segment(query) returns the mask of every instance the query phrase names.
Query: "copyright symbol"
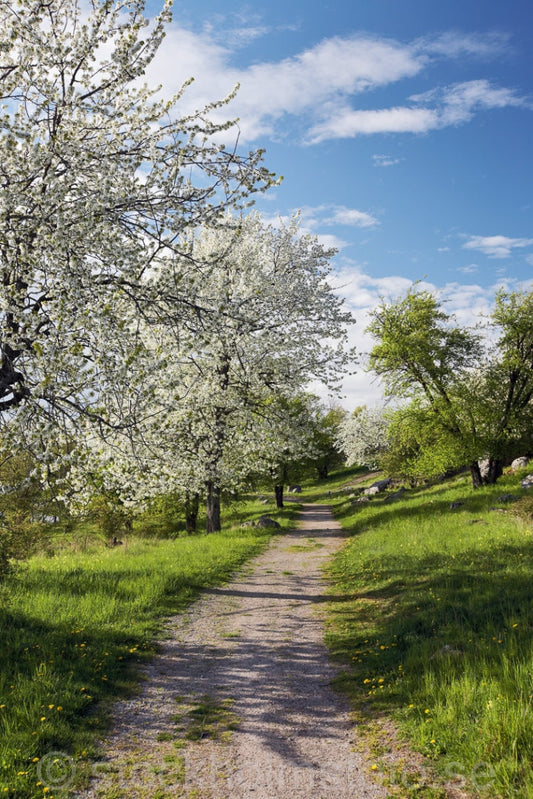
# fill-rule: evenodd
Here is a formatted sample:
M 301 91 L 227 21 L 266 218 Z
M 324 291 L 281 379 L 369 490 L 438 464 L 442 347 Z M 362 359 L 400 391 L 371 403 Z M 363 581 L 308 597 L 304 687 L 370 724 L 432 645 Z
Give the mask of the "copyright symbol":
M 61 752 L 50 752 L 41 758 L 37 765 L 37 774 L 40 781 L 48 787 L 57 789 L 69 787 L 74 778 L 76 770 L 76 766 L 73 758 L 66 754 Z

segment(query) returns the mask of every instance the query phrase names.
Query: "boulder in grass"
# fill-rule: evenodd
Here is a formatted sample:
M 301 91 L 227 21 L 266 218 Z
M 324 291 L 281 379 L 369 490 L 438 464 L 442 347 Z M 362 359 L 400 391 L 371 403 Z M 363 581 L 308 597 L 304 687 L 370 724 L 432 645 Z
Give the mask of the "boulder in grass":
M 525 478 L 521 480 L 521 487 L 524 488 L 532 488 L 533 486 L 533 474 L 528 474 Z
M 368 488 L 364 490 L 365 495 L 370 496 L 380 493 L 390 486 L 392 482 L 391 478 L 387 478 L 375 482 Z
M 383 502 L 387 502 L 396 500 L 402 496 L 406 489 L 402 486 L 399 490 L 391 494 L 384 498 Z
M 380 480 L 373 483 L 369 488 L 365 489 L 364 493 L 369 496 L 382 492 L 392 484 L 391 478 L 385 478 L 387 479 Z
M 289 487 L 289 492 L 292 493 L 301 493 L 302 491 L 302 489 L 300 485 L 294 485 Z
M 529 462 L 529 458 L 525 456 L 521 456 L 523 457 L 519 457 L 512 461 L 511 466 L 512 469 L 515 470 L 521 469 L 526 467 L 527 466 Z
M 279 528 L 282 526 L 278 522 L 274 520 L 267 516 L 260 516 L 255 525 L 256 527 L 267 528 Z

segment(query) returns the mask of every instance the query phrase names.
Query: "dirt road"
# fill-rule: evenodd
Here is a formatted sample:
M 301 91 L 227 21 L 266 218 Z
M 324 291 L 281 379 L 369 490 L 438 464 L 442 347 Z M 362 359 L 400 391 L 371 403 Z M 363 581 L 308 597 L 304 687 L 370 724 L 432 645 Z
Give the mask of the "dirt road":
M 168 637 L 161 653 L 146 670 L 146 681 L 140 696 L 116 704 L 114 730 L 105 745 L 106 758 L 96 769 L 102 773 L 80 797 L 168 799 L 178 797 L 200 799 L 378 799 L 387 793 L 371 779 L 368 763 L 354 748 L 358 730 L 351 724 L 347 707 L 329 686 L 334 673 L 323 640 L 323 606 L 328 594 L 321 567 L 344 542 L 341 530 L 326 506 L 304 505 L 297 530 L 275 539 L 267 551 L 253 561 L 232 583 L 205 593 L 185 614 L 168 620 Z

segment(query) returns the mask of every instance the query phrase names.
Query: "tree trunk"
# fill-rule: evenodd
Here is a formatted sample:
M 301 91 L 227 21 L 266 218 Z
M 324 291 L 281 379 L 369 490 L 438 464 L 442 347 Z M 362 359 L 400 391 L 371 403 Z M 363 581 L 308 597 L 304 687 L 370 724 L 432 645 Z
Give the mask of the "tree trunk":
M 275 485 L 274 487 L 276 503 L 276 508 L 284 508 L 283 499 L 283 495 L 284 485 Z
M 220 495 L 220 488 L 214 485 L 212 481 L 208 481 L 206 486 L 207 490 L 206 515 L 206 533 L 219 532 L 221 529 Z
M 489 469 L 484 481 L 485 483 L 490 485 L 495 484 L 499 477 L 501 477 L 503 473 L 503 463 L 500 459 L 491 457 L 489 460 Z
M 326 479 L 328 476 L 328 464 L 324 463 L 322 464 L 317 465 L 317 472 L 319 479 Z
M 477 460 L 470 463 L 470 470 L 472 481 L 472 485 L 474 489 L 482 486 L 483 482 L 482 476 L 481 475 L 481 471 Z
M 199 509 L 199 494 L 197 493 L 191 494 L 187 493 L 185 503 L 185 514 L 186 532 L 189 534 L 196 532 L 197 520 Z

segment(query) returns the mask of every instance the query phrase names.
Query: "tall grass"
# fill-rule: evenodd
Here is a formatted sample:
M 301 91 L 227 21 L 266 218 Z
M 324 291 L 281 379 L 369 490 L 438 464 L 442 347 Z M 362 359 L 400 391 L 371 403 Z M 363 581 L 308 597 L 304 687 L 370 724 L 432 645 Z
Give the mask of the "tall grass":
M 80 551 L 62 550 L 55 555 L 36 556 L 18 566 L 0 587 L 0 796 L 22 799 L 32 799 L 64 795 L 52 786 L 67 786 L 73 776 L 80 775 L 96 752 L 95 738 L 106 728 L 109 701 L 132 690 L 138 679 L 138 664 L 155 653 L 155 639 L 165 617 L 186 607 L 203 588 L 227 579 L 237 567 L 265 546 L 269 537 L 260 529 L 233 526 L 218 534 L 184 537 L 171 540 L 150 540 L 133 538 L 114 548 L 99 546 Z M 265 508 L 257 504 L 238 509 L 234 521 L 243 515 L 259 515 Z M 284 525 L 289 524 L 294 505 L 277 518 Z M 72 769 L 72 774 L 53 773 L 61 768 Z M 64 753 L 54 759 L 54 752 Z
M 329 642 L 334 653 L 343 660 L 347 668 L 341 682 L 358 706 L 375 718 L 392 716 L 404 736 L 432 763 L 444 782 L 466 787 L 476 796 L 533 798 L 533 541 L 531 516 L 518 516 L 512 511 L 520 503 L 499 498 L 511 491 L 518 499 L 522 492 L 517 475 L 505 477 L 495 486 L 472 491 L 466 478 L 424 489 L 410 490 L 389 503 L 382 495 L 360 504 L 338 490 L 331 499 L 338 517 L 352 535 L 347 547 L 336 557 L 331 569 L 339 599 L 333 605 Z M 422 796 L 421 786 L 411 795 Z

